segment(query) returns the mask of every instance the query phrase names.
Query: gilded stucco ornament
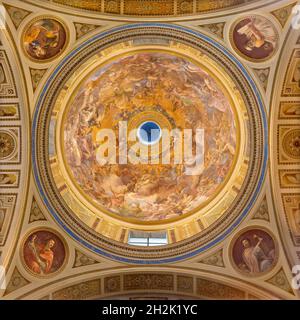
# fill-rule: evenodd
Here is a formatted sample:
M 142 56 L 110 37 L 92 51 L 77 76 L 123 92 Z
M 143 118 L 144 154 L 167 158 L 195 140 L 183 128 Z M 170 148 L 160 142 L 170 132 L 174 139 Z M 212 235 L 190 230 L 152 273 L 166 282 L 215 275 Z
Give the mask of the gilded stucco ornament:
M 9 156 L 13 154 L 16 148 L 16 142 L 14 137 L 9 133 L 5 131 L 0 131 L 0 159 L 5 159 L 9 157 Z

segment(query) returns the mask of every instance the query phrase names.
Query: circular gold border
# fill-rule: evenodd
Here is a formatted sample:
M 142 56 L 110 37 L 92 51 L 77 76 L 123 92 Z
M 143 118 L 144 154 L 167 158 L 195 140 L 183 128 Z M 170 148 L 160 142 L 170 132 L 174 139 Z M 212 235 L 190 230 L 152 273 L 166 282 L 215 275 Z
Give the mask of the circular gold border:
M 30 60 L 34 62 L 43 63 L 47 63 L 56 60 L 66 49 L 69 44 L 70 36 L 69 29 L 66 24 L 61 18 L 57 18 L 56 16 L 48 15 L 43 15 L 36 17 L 31 20 L 23 27 L 22 34 L 20 40 L 20 45 L 25 56 Z M 25 34 L 30 27 L 35 23 L 40 20 L 42 20 L 45 19 L 53 20 L 61 24 L 61 25 L 64 29 L 66 37 L 65 42 L 63 46 L 58 53 L 53 56 L 53 57 L 46 59 L 40 59 L 34 58 L 28 54 L 27 50 L 24 46 L 24 40 Z
M 65 268 L 68 262 L 70 256 L 68 246 L 66 240 L 55 230 L 48 227 L 39 226 L 41 227 L 36 227 L 27 232 L 23 237 L 20 247 L 20 253 L 21 261 L 24 268 L 27 272 L 35 277 L 43 279 L 46 279 L 54 277 L 58 274 L 62 272 Z M 65 251 L 65 258 L 63 263 L 60 268 L 56 271 L 52 273 L 46 275 L 42 275 L 34 273 L 27 265 L 27 264 L 24 258 L 24 247 L 25 243 L 31 235 L 32 235 L 37 232 L 41 232 L 42 231 L 47 231 L 52 233 L 56 235 L 61 241 L 64 247 Z

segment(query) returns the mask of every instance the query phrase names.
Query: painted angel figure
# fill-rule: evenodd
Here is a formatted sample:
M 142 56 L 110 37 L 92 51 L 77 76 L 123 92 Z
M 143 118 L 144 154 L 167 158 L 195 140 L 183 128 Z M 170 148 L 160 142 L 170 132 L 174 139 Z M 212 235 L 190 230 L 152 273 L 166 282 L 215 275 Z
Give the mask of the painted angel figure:
M 35 54 L 38 58 L 44 58 L 47 54 L 47 49 L 52 47 L 53 48 L 57 48 L 59 41 L 59 29 L 60 31 L 59 25 L 51 21 L 46 21 L 42 24 L 31 27 L 30 31 L 25 35 L 25 41 L 32 49 Z
M 251 51 L 255 48 L 259 48 L 263 47 L 266 50 L 270 50 L 270 48 L 275 47 L 277 38 L 274 30 L 272 26 L 267 20 L 262 19 L 254 17 L 256 18 L 250 18 L 250 22 L 245 25 L 236 31 L 241 35 L 245 35 L 248 40 L 245 46 L 245 50 Z

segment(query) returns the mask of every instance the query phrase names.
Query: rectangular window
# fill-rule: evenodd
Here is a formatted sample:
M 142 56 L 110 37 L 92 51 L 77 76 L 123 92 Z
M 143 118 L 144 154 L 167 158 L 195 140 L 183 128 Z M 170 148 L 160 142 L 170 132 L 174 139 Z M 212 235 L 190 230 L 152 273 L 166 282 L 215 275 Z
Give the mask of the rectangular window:
M 138 246 L 156 246 L 167 245 L 168 243 L 167 234 L 165 231 L 161 232 L 154 232 L 134 231 L 130 231 L 129 233 L 128 244 Z

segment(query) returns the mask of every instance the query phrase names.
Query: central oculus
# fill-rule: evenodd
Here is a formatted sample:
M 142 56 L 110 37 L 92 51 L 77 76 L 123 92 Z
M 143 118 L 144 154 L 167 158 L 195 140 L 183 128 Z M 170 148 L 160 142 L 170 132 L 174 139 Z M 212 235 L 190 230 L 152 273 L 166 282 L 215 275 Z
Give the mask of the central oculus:
M 139 127 L 137 131 L 137 137 L 139 138 L 140 142 L 146 145 L 151 145 L 155 144 L 160 140 L 161 136 L 161 129 L 159 125 L 155 122 L 151 121 L 147 121 L 142 123 Z

